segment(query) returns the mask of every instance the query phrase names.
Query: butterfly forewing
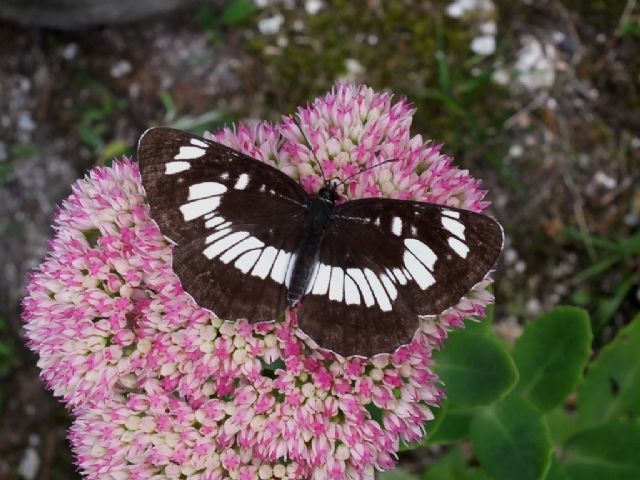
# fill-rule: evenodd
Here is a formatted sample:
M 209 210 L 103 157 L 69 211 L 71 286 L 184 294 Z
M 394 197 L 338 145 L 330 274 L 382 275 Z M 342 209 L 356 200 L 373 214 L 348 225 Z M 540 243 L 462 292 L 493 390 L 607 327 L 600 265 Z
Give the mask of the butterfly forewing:
M 336 208 L 333 222 L 328 227 L 320 247 L 319 258 L 320 266 L 310 285 L 299 314 L 300 327 L 318 343 L 339 353 L 367 355 L 391 351 L 411 339 L 417 327 L 419 315 L 435 315 L 454 305 L 476 284 L 481 281 L 494 264 L 502 247 L 502 229 L 498 223 L 486 216 L 463 210 L 425 203 L 382 199 L 364 199 L 346 202 Z M 342 319 L 338 329 L 326 329 L 325 323 L 330 318 Z
M 184 288 L 199 305 L 225 318 L 246 318 L 253 322 L 272 320 L 285 311 L 287 280 L 303 230 L 306 195 L 299 185 L 279 170 L 222 145 L 169 128 L 154 128 L 145 133 L 139 142 L 138 153 L 142 180 L 151 208 L 152 216 L 163 234 L 175 243 L 173 254 L 173 267 Z

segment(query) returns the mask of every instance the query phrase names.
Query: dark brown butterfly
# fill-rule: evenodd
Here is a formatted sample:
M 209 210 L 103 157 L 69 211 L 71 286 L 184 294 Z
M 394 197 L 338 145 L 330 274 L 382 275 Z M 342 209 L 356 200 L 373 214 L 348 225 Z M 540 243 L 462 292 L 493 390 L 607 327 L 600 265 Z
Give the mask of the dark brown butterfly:
M 290 307 L 296 306 L 300 329 L 323 347 L 343 355 L 371 355 L 391 351 L 411 340 L 418 326 L 418 315 L 435 315 L 456 304 L 492 268 L 502 248 L 503 233 L 499 223 L 487 216 L 464 210 L 428 203 L 378 198 L 359 199 L 338 204 L 337 184 L 326 181 L 316 196 L 309 195 L 293 179 L 273 167 L 213 141 L 169 128 L 152 128 L 140 137 L 137 153 L 143 183 L 153 216 L 162 233 L 174 243 L 173 267 L 184 288 L 198 304 L 225 319 L 247 318 L 252 323 L 273 320 Z

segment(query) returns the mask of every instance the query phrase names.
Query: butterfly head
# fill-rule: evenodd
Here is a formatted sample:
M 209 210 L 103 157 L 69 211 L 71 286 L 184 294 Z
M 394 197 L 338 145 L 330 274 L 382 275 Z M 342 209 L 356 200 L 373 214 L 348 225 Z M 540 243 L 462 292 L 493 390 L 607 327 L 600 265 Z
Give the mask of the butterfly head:
M 318 197 L 328 203 L 333 204 L 339 199 L 339 195 L 337 192 L 337 188 L 339 184 L 328 181 L 326 181 L 324 186 L 320 189 L 318 193 Z

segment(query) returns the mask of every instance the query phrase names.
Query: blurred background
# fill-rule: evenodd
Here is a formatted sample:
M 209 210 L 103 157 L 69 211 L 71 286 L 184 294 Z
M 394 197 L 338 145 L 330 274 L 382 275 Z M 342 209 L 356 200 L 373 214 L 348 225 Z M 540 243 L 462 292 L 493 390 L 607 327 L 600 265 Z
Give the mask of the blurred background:
M 71 184 L 94 165 L 109 165 L 114 156 L 130 155 L 140 133 L 151 125 L 168 125 L 198 133 L 250 118 L 274 120 L 330 89 L 335 80 L 350 80 L 405 96 L 418 108 L 411 131 L 441 143 L 457 164 L 483 180 L 494 214 L 504 225 L 508 238 L 496 279 L 495 330 L 509 342 L 518 336 L 523 324 L 560 302 L 584 307 L 591 313 L 596 349 L 611 339 L 640 307 L 640 8 L 635 0 L 372 0 L 353 2 L 346 0 L 173 0 L 164 2 L 111 0 L 1 0 L 0 13 L 0 479 L 77 479 L 65 437 L 71 418 L 39 381 L 35 358 L 24 346 L 19 306 L 28 272 L 38 265 L 46 252 L 56 205 L 70 193 Z M 424 462 L 409 453 L 400 459 L 406 470 L 418 474 Z

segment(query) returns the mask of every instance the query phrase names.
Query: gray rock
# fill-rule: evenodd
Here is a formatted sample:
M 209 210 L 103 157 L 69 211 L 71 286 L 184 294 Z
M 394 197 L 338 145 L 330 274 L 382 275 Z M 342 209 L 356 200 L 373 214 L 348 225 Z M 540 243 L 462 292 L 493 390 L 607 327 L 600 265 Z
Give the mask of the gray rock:
M 205 4 L 222 4 L 222 0 L 138 0 L 134 1 L 128 0 L 1 0 L 0 5 L 0 18 L 10 20 L 25 25 L 39 26 L 63 29 L 74 29 L 89 26 L 137 21 L 152 16 L 168 13 L 178 9 L 192 7 Z

